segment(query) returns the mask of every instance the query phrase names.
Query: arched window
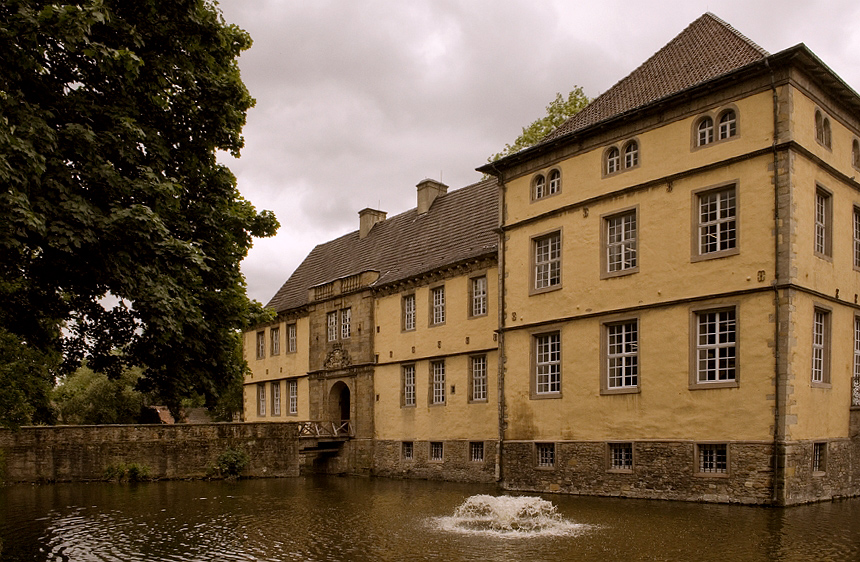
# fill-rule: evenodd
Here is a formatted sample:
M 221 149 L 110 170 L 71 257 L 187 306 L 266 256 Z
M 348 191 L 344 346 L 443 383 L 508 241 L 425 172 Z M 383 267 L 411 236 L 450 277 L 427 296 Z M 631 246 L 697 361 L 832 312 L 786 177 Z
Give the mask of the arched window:
M 854 167 L 860 169 L 860 142 L 856 138 L 853 142 L 852 151 L 852 161 Z
M 719 140 L 727 139 L 736 135 L 737 133 L 737 122 L 735 110 L 727 110 L 719 117 Z
M 631 141 L 626 145 L 624 153 L 625 153 L 625 168 L 630 168 L 634 167 L 638 165 L 638 143 L 635 141 Z
M 823 120 L 823 143 L 827 148 L 831 148 L 831 129 L 829 119 L 825 117 Z
M 561 184 L 560 173 L 558 170 L 552 170 L 549 175 L 548 191 L 547 195 L 551 195 L 559 192 Z
M 613 147 L 606 153 L 606 173 L 611 174 L 617 172 L 620 168 L 620 153 L 617 147 Z
M 697 145 L 701 146 L 709 144 L 714 141 L 714 127 L 713 118 L 707 117 L 700 121 L 696 131 L 698 132 L 697 139 Z
M 538 174 L 534 179 L 534 198 L 539 199 L 545 196 L 546 185 L 545 178 L 542 174 Z
M 829 120 L 826 116 L 824 116 L 820 110 L 816 110 L 815 115 L 816 141 L 828 148 L 831 148 L 831 128 Z

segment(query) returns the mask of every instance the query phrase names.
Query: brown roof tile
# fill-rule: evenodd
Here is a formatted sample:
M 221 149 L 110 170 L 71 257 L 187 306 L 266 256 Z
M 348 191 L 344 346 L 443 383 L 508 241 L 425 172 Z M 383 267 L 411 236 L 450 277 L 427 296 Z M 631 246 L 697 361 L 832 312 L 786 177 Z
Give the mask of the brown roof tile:
M 358 230 L 315 247 L 266 306 L 280 312 L 300 307 L 308 303 L 308 288 L 365 271 L 378 271 L 380 276 L 373 286 L 379 286 L 440 268 L 446 265 L 495 253 L 497 249 L 498 204 L 497 183 L 495 179 L 489 179 L 439 196 L 426 214 L 419 215 L 416 208 L 375 224 L 364 239 L 360 239 Z
M 710 13 L 706 13 L 692 23 L 670 42 L 630 74 L 594 100 L 586 107 L 544 138 L 539 145 L 648 104 L 738 69 L 767 57 L 768 53 L 722 20 Z

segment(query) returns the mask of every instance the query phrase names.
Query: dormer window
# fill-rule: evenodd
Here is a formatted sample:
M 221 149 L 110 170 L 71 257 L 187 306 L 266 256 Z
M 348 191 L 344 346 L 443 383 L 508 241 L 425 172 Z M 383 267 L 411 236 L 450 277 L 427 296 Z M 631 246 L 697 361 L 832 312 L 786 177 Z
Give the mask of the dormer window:
M 815 115 L 815 121 L 816 139 L 818 143 L 829 149 L 831 148 L 831 127 L 829 118 L 825 117 L 820 110 L 816 110 Z
M 723 112 L 719 119 L 719 140 L 723 140 L 728 138 L 733 137 L 737 134 L 737 122 L 735 110 L 728 110 Z
M 714 142 L 714 128 L 713 119 L 709 117 L 706 117 L 700 121 L 697 128 L 698 132 L 698 137 L 697 146 L 703 146 Z

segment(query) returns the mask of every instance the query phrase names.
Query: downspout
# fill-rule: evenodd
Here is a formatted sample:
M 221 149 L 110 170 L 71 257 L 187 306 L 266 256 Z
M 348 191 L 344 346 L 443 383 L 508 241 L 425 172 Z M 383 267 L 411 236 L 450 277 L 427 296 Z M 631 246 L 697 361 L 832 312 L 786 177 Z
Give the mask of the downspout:
M 503 448 L 505 436 L 505 387 L 504 383 L 505 371 L 505 316 L 505 233 L 502 227 L 504 223 L 506 199 L 506 188 L 502 174 L 495 165 L 491 162 L 499 187 L 498 249 L 498 325 L 497 384 L 498 406 L 498 442 L 495 458 L 495 480 L 500 483 L 503 479 Z
M 784 476 L 785 472 L 784 455 L 780 442 L 782 430 L 781 424 L 783 415 L 781 389 L 782 385 L 780 365 L 781 356 L 780 333 L 780 277 L 779 240 L 781 231 L 780 224 L 779 201 L 779 193 L 780 183 L 778 146 L 779 142 L 779 98 L 775 83 L 774 71 L 769 64 L 769 60 L 765 57 L 765 64 L 770 73 L 773 111 L 773 140 L 772 144 L 773 164 L 774 216 L 774 279 L 772 283 L 774 294 L 774 395 L 775 402 L 774 409 L 773 443 L 772 462 L 773 469 L 772 502 L 775 506 L 780 504 L 780 497 L 784 488 Z

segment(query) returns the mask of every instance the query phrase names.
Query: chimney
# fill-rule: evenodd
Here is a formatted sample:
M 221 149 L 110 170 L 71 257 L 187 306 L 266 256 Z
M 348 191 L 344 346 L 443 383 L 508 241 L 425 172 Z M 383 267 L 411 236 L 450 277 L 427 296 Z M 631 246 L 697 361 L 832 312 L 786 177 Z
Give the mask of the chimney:
M 448 186 L 435 180 L 427 178 L 417 184 L 417 211 L 419 215 L 428 212 L 433 203 L 438 196 L 447 193 Z
M 369 208 L 365 208 L 359 212 L 360 221 L 359 236 L 361 240 L 368 235 L 375 224 L 383 221 L 386 219 L 387 213 L 383 211 L 376 210 Z

